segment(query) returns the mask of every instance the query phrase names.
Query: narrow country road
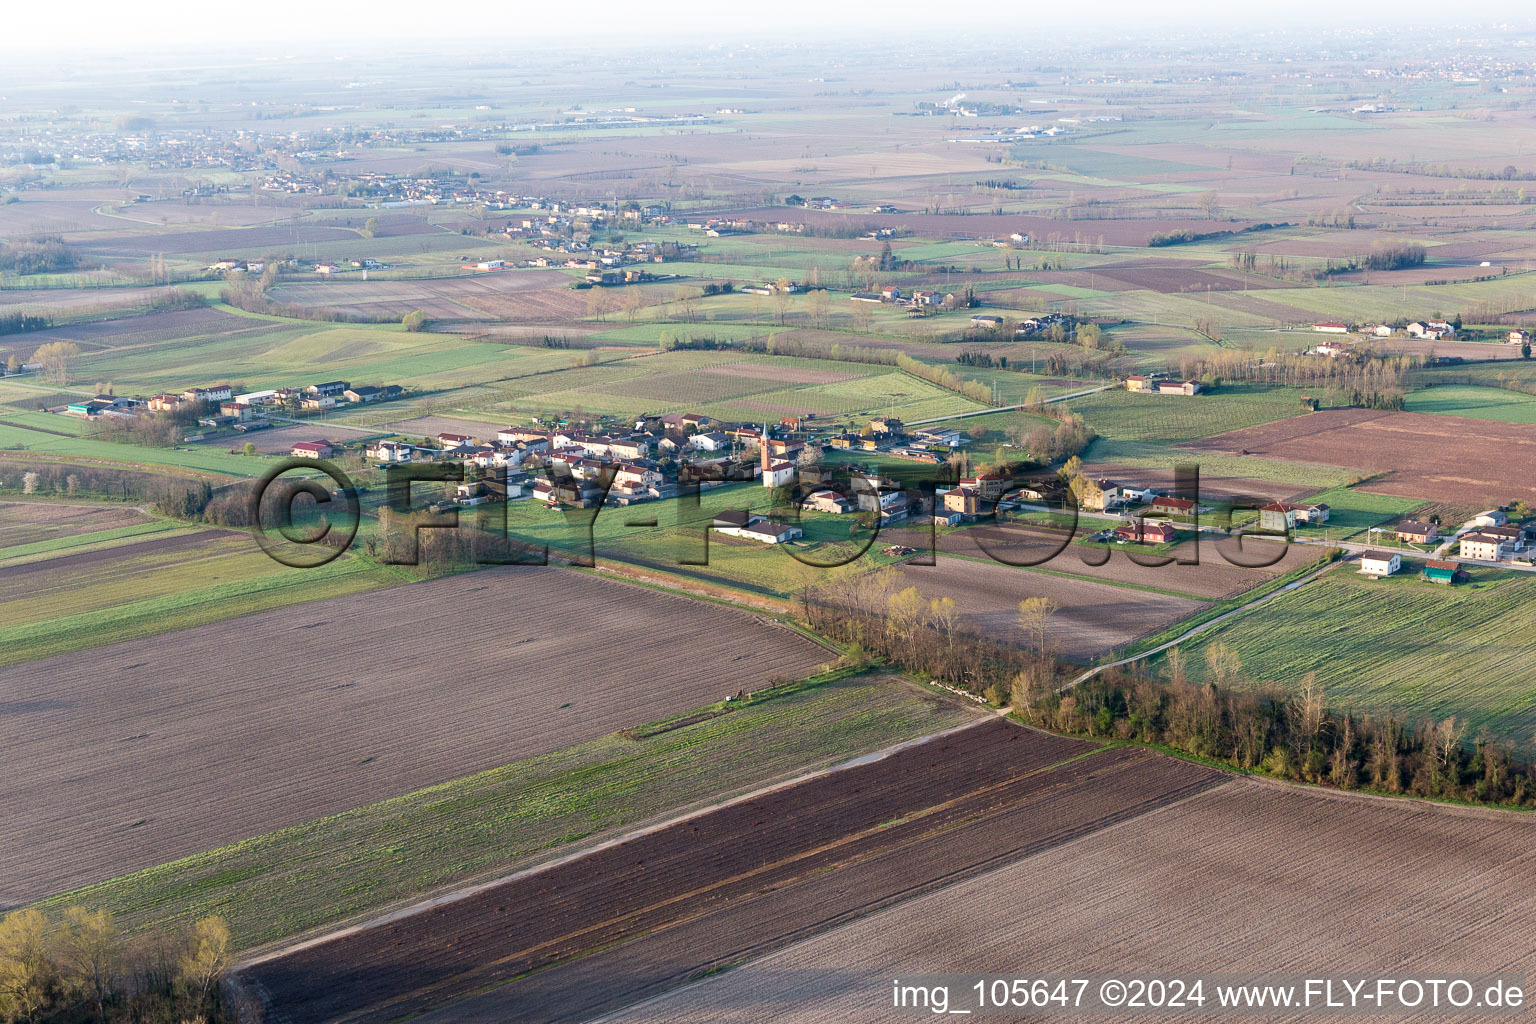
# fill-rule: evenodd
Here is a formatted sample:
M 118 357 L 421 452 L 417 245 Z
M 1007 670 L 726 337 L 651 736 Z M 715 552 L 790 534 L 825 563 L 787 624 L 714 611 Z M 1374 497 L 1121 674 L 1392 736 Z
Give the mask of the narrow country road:
M 971 411 L 958 414 L 908 421 L 906 426 L 918 426 L 1003 412 L 1025 409 L 1025 403 L 1017 404 Z M 1116 381 L 1105 385 L 1045 399 L 1045 404 L 1052 404 L 1109 390 L 1121 386 L 1121 382 Z
M 1306 575 L 1252 601 L 1221 614 L 1194 627 L 1170 641 L 1136 655 L 1090 668 L 1071 680 L 1061 689 L 1069 690 L 1092 678 L 1104 670 L 1141 660 L 1169 649 L 1197 635 L 1312 582 L 1338 566 L 1349 561 L 1353 554 L 1347 554 L 1335 562 L 1331 562 Z

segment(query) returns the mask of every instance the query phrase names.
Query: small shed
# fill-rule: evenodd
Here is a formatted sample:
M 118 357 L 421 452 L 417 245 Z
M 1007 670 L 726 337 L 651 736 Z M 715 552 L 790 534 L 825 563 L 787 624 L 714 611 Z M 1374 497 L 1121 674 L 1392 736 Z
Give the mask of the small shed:
M 1460 579 L 1465 577 L 1458 563 L 1447 561 L 1433 561 L 1427 561 L 1421 572 L 1421 578 L 1428 582 L 1447 585 L 1453 585 Z

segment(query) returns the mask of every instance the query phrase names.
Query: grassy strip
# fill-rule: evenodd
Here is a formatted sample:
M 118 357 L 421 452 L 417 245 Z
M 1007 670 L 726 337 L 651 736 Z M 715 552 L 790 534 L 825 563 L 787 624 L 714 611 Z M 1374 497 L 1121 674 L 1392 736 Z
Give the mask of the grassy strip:
M 119 605 L 79 612 L 13 626 L 0 626 L 0 667 L 63 653 L 223 620 L 287 605 L 367 591 L 387 585 L 391 579 L 364 558 L 342 558 L 320 568 L 304 570 L 283 569 L 237 582 L 181 591 Z
M 236 945 L 245 949 L 371 911 L 452 884 L 512 870 L 558 848 L 609 830 L 738 793 L 963 722 L 975 711 L 883 675 L 839 672 L 727 702 L 536 757 L 57 896 L 39 905 L 55 911 L 74 904 L 109 910 L 127 927 L 142 927 L 220 913 L 233 924 Z
M 102 545 L 106 546 L 108 542 L 139 537 L 144 535 L 188 528 L 190 524 L 159 520 L 110 529 L 0 548 L 0 561 L 6 561 L 82 547 Z

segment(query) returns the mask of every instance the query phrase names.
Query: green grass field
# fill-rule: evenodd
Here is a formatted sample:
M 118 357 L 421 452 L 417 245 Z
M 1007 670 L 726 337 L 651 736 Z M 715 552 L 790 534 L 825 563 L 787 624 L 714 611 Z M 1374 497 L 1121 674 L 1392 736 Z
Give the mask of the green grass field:
M 1306 500 L 1313 503 L 1329 504 L 1331 511 L 1327 524 L 1301 527 L 1300 533 L 1308 537 L 1326 536 L 1332 540 L 1363 539 L 1368 529 L 1392 523 L 1424 507 L 1425 502 L 1415 499 L 1373 494 L 1352 488 L 1340 487 L 1309 496 Z M 1387 544 L 1387 539 L 1378 534 L 1376 539 Z
M 0 549 L 0 665 L 8 665 L 302 602 L 360 592 L 403 581 L 408 577 L 358 555 L 348 555 L 317 569 L 293 569 L 275 563 L 244 532 L 208 530 L 185 524 L 158 522 Z
M 1406 411 L 1428 413 L 1524 424 L 1536 424 L 1536 397 L 1500 388 L 1458 385 L 1442 385 L 1411 393 L 1406 397 Z
M 58 896 L 43 905 L 54 910 L 77 904 L 113 912 L 122 926 L 135 928 L 217 914 L 231 922 L 236 946 L 245 949 L 360 914 L 455 883 L 514 869 L 577 843 L 665 814 L 723 798 L 960 723 L 976 711 L 893 676 L 836 674 L 758 694 L 744 702 L 717 705 L 284 830 Z
M 595 552 L 597 558 L 633 562 L 680 575 L 741 587 L 771 596 L 788 597 L 812 580 L 820 581 L 831 576 L 861 571 L 891 562 L 878 538 L 858 560 L 828 569 L 809 569 L 782 548 L 708 532 L 707 565 L 683 564 L 683 559 L 705 559 L 706 526 L 721 512 L 732 508 L 766 514 L 771 506 L 771 491 L 754 482 L 702 490 L 697 508 L 690 510 L 682 499 L 651 502 L 625 508 L 605 508 L 592 520 L 591 510 L 553 511 L 534 501 L 516 501 L 507 506 L 508 532 L 520 541 L 549 546 L 554 553 L 577 556 Z M 794 549 L 809 560 L 826 565 L 852 556 L 865 547 L 866 531 L 853 532 L 857 522 L 854 514 L 829 515 L 807 511 L 801 516 L 805 537 Z M 591 520 L 591 540 L 582 525 Z M 654 521 L 656 525 L 626 525 Z
M 1347 564 L 1316 582 L 1208 632 L 1185 645 L 1192 674 L 1199 679 L 1204 671 L 1203 653 L 1212 643 L 1224 643 L 1239 654 L 1251 681 L 1291 687 L 1307 672 L 1316 672 L 1335 708 L 1419 720 L 1455 716 L 1477 730 L 1521 743 L 1529 742 L 1536 731 L 1536 686 L 1528 669 L 1536 653 L 1536 576 L 1474 567 L 1471 581 L 1452 588 L 1420 581 L 1410 562 L 1402 575 L 1378 582 L 1359 577 Z
M 103 440 L 73 435 L 84 425 L 71 417 L 57 414 L 34 413 L 22 415 L 29 418 L 28 425 L 21 425 L 15 416 L 0 414 L 0 451 L 31 452 L 53 456 L 77 456 L 90 460 L 155 468 L 163 467 L 245 477 L 259 476 L 267 467 L 267 459 L 228 454 L 228 449 L 214 445 L 188 445 L 166 448 Z M 48 429 L 72 435 L 62 436 L 32 428 L 39 419 L 47 423 Z

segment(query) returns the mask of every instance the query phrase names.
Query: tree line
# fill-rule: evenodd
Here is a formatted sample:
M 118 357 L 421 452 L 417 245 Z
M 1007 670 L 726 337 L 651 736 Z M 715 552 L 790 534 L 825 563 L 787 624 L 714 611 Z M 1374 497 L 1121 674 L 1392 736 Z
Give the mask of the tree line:
M 0 1020 L 8 1024 L 232 1024 L 259 1020 L 258 1008 L 227 992 L 224 982 L 232 957 L 229 926 L 219 917 L 206 917 L 186 926 L 122 932 L 109 913 L 75 906 L 55 919 L 36 909 L 17 910 L 0 919 Z
M 800 591 L 800 610 L 811 628 L 848 646 L 848 658 L 882 658 L 911 672 L 1007 706 L 1026 723 L 1057 732 L 1157 745 L 1242 770 L 1346 790 L 1356 789 L 1501 806 L 1536 806 L 1536 766 L 1511 745 L 1472 731 L 1458 717 L 1410 723 L 1391 715 L 1362 715 L 1330 706 L 1323 684 L 1310 672 L 1288 690 L 1246 678 L 1240 655 L 1222 642 L 1207 647 L 1198 673 L 1182 647 L 1172 648 L 1156 671 L 1144 660 L 1105 670 L 1070 689 L 1064 684 L 1080 668 L 1058 659 L 1051 637 L 1055 603 L 1046 597 L 1022 600 L 1017 613 L 1018 642 L 1009 644 L 968 630 L 950 598 L 924 599 L 915 587 L 901 588 L 901 573 L 890 568 L 808 585 Z

